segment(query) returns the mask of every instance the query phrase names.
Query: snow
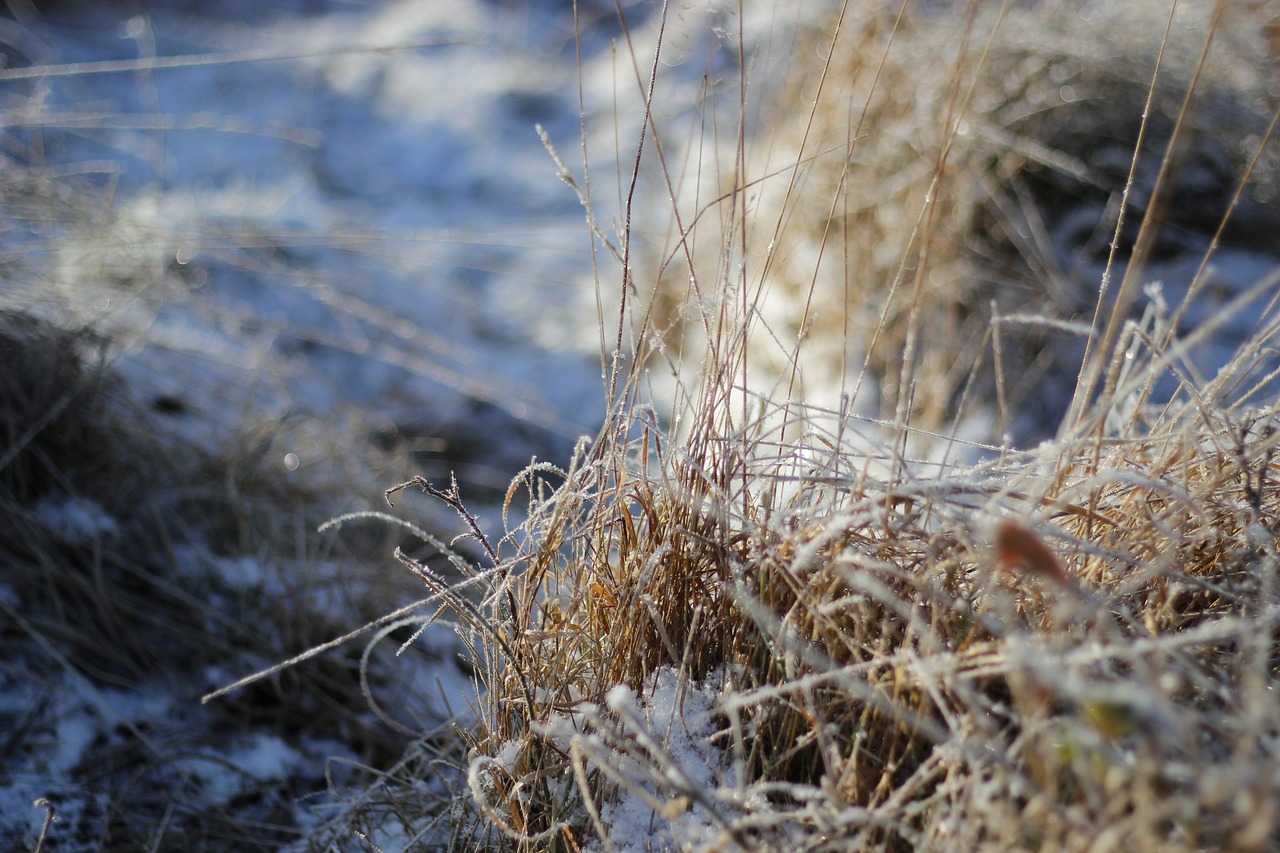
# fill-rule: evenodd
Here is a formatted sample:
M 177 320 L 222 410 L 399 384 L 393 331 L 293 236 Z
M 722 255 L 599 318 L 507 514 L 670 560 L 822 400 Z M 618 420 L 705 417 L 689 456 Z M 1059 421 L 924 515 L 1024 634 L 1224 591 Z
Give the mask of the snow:
M 640 698 L 624 684 L 612 688 L 606 696 L 606 705 L 622 719 L 624 730 L 659 756 L 653 766 L 641 766 L 632 759 L 624 759 L 617 770 L 625 781 L 619 788 L 618 799 L 602 807 L 602 822 L 609 832 L 602 848 L 624 853 L 669 849 L 700 850 L 725 849 L 729 842 L 707 807 L 713 807 L 718 790 L 731 791 L 737 787 L 734 769 L 727 755 L 712 740 L 717 730 L 714 719 L 724 678 L 714 673 L 699 684 L 691 684 L 670 667 L 663 667 L 655 674 Z M 661 811 L 653 809 L 651 801 L 665 803 Z M 693 795 L 706 798 L 700 803 Z
M 97 501 L 81 496 L 67 497 L 46 497 L 39 500 L 33 508 L 39 521 L 59 538 L 70 543 L 81 543 L 93 540 L 101 536 L 112 535 L 118 531 L 118 523 Z
M 197 781 L 204 799 L 212 803 L 224 804 L 257 783 L 286 779 L 312 760 L 277 737 L 261 733 L 255 733 L 215 754 L 191 757 L 174 762 L 174 769 Z
M 107 7 L 52 10 L 30 29 L 56 48 L 47 61 L 206 54 L 218 51 L 302 57 L 61 78 L 47 87 L 42 108 L 64 115 L 95 110 L 112 120 L 82 121 L 45 155 L 63 165 L 106 159 L 119 164 L 120 222 L 88 252 L 63 252 L 57 264 L 63 279 L 75 282 L 100 267 L 178 267 L 201 284 L 195 305 L 167 304 L 146 341 L 165 363 L 131 352 L 121 367 L 129 376 L 190 401 L 208 424 L 195 438 L 209 442 L 238 423 L 236 392 L 205 373 L 227 374 L 247 404 L 275 400 L 276 408 L 325 413 L 347 403 L 402 421 L 407 411 L 432 413 L 427 427 L 468 421 L 476 399 L 551 433 L 528 448 L 500 448 L 505 465 L 531 455 L 560 455 L 599 418 L 600 385 L 591 276 L 581 209 L 537 139 L 534 123 L 546 125 L 561 144 L 573 145 L 578 111 L 568 15 L 500 14 L 482 1 L 442 5 L 402 0 L 360 8 L 336 2 L 297 8 L 283 2 L 260 8 L 163 6 L 148 16 L 117 22 Z M 199 117 L 180 129 L 147 130 L 148 116 Z M 285 374 L 283 388 L 245 382 L 240 372 Z M 181 372 L 167 362 L 182 352 Z M 362 44 L 393 49 L 360 53 Z M 245 336 L 246 321 L 261 331 Z

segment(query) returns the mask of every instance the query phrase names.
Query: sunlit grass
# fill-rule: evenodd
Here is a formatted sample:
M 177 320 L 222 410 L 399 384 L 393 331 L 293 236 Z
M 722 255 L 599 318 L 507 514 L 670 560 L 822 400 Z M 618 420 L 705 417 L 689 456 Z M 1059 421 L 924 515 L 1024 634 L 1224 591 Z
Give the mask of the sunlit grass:
M 848 5 L 822 27 L 731 19 L 715 34 L 748 82 L 702 101 L 694 126 L 653 123 L 637 163 L 660 190 L 632 195 L 624 174 L 621 209 L 650 225 L 631 205 L 667 195 L 675 203 L 667 248 L 616 238 L 631 268 L 600 286 L 631 287 L 610 424 L 563 472 L 531 468 L 507 496 L 528 510 L 512 531 L 482 531 L 493 567 L 472 574 L 482 600 L 455 593 L 423 563 L 405 561 L 467 624 L 486 692 L 471 743 L 471 803 L 493 828 L 477 842 L 523 849 L 809 848 L 816 849 L 1260 849 L 1276 841 L 1272 635 L 1275 559 L 1275 272 L 1242 286 L 1194 325 L 1184 325 L 1205 293 L 1231 286 L 1213 277 L 1214 252 L 1239 238 L 1232 216 L 1270 216 L 1257 203 L 1274 177 L 1271 109 L 1254 18 L 1242 11 L 1142 3 L 1115 10 L 1054 4 L 923 10 Z M 1187 250 L 1210 262 L 1192 280 L 1144 291 L 1146 271 Z M 668 115 L 661 67 L 647 44 L 627 74 Z M 697 701 L 699 748 L 691 747 L 670 707 L 672 675 Z M 1207 362 L 1197 347 L 1226 339 L 1235 355 Z M 1206 158 L 1220 168 L 1218 190 L 1196 188 Z M 1261 318 L 1233 338 L 1233 311 Z

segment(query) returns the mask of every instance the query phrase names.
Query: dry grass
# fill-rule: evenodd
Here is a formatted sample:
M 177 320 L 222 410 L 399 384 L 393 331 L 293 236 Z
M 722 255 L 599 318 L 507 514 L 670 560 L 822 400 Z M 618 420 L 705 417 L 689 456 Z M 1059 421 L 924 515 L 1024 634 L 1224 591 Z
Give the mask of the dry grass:
M 264 417 L 225 445 L 208 447 L 198 424 L 149 437 L 181 401 L 161 394 L 146 412 L 120 394 L 112 369 L 174 298 L 199 298 L 201 266 L 174 262 L 190 237 L 164 230 L 165 211 L 112 211 L 98 181 L 14 161 L 0 186 L 13 228 L 3 271 L 14 286 L 0 321 L 0 355 L 15 366 L 0 385 L 0 537 L 8 562 L 4 678 L 33 684 L 54 704 L 73 680 L 105 718 L 104 688 L 145 693 L 147 679 L 206 669 L 222 680 L 321 643 L 232 698 L 154 729 L 129 724 L 91 748 L 72 776 L 100 797 L 101 815 L 81 815 L 76 842 L 201 850 L 253 844 L 365 849 L 373 838 L 456 848 L 575 849 L 1266 849 L 1280 844 L 1274 639 L 1277 608 L 1275 274 L 1237 295 L 1205 265 L 1186 288 L 1141 289 L 1176 260 L 1257 246 L 1275 226 L 1274 7 L 1187 3 L 1166 32 L 1167 6 L 1143 1 L 1118 10 L 1047 3 L 936 9 L 849 3 L 836 21 L 723 20 L 692 122 L 649 46 L 633 40 L 622 64 L 655 105 L 637 161 L 638 191 L 621 175 L 623 276 L 601 282 L 603 304 L 627 296 L 605 333 L 610 403 L 606 428 L 563 469 L 535 463 L 510 486 L 504 530 L 482 528 L 454 484 L 409 480 L 457 515 L 463 543 L 409 529 L 416 550 L 396 552 L 427 597 L 382 618 L 366 610 L 387 591 L 349 590 L 320 566 L 387 550 L 386 537 L 307 538 L 325 490 L 363 475 L 338 470 L 307 488 L 262 461 L 289 446 L 366 465 L 342 445 L 352 431 Z M 359 760 L 306 839 L 291 825 L 294 784 L 262 785 L 234 804 L 206 804 L 197 785 L 174 790 L 168 768 L 217 738 L 251 728 L 289 738 L 316 722 L 345 736 Z M 370 725 L 370 710 L 406 739 L 393 676 L 378 656 L 419 636 L 424 613 L 456 621 L 485 691 L 477 718 L 402 741 Z M 214 383 L 263 371 L 277 329 L 261 329 L 221 372 L 176 345 L 132 369 Z M 210 571 L 176 579 L 180 545 L 217 543 L 205 559 L 268 555 L 290 583 L 251 595 Z M 58 538 L 31 510 L 46 495 L 90 498 L 118 526 L 73 542 Z M 316 596 L 344 596 L 374 635 L 368 655 L 321 656 L 339 630 L 310 607 Z M 201 233 L 211 259 L 288 274 L 265 234 L 261 254 L 237 251 L 252 232 Z M 38 701 L 2 744 L 5 758 L 26 761 L 53 738 Z M 75 288 L 89 255 L 118 304 L 104 315 Z M 395 326 L 369 304 L 350 303 L 341 319 Z M 245 318 L 211 300 L 203 319 L 230 328 Z M 412 361 L 411 346 L 377 340 L 390 364 Z M 489 406 L 503 399 L 444 372 Z
M 865 4 L 843 10 L 838 38 L 830 29 L 803 33 L 807 62 L 779 62 L 750 81 L 761 92 L 747 110 L 756 130 L 738 159 L 698 170 L 682 163 L 677 184 L 691 226 L 667 239 L 650 324 L 698 355 L 718 338 L 706 323 L 688 323 L 716 304 L 734 261 L 746 263 L 745 297 L 755 325 L 747 351 L 764 376 L 754 378 L 759 394 L 769 376 L 783 377 L 771 396 L 798 396 L 835 408 L 845 393 L 857 412 L 923 431 L 961 428 L 970 438 L 1000 443 L 1006 434 L 1020 444 L 1052 435 L 1061 417 L 1053 401 L 1070 396 L 1084 347 L 1081 335 L 1099 304 L 1099 281 L 1139 133 L 1144 134 L 1113 278 L 1118 282 L 1142 221 L 1160 224 L 1140 258 L 1158 279 L 1162 260 L 1203 251 L 1255 153 L 1263 160 L 1223 235 L 1224 245 L 1255 244 L 1274 223 L 1275 154 L 1259 142 L 1269 120 L 1272 59 L 1260 43 L 1258 19 L 1231 5 L 1202 68 L 1198 64 L 1212 9 L 1209 3 L 1183 4 L 1166 34 L 1168 4 L 1142 3 L 1080 11 L 1052 3 L 1005 9 L 995 2 L 924 11 L 911 4 Z M 1145 126 L 1142 119 L 1157 60 L 1162 61 Z M 1115 316 L 1137 319 L 1132 292 Z M 1168 163 L 1162 158 L 1176 121 L 1179 140 Z M 1114 307 L 1114 284 L 1101 309 Z
M 331 598 L 355 612 L 376 613 L 393 591 L 333 571 L 347 545 L 365 550 L 386 547 L 384 536 L 298 544 L 314 525 L 306 514 L 323 511 L 324 501 L 279 483 L 251 459 L 184 443 L 127 401 L 120 379 L 106 363 L 109 342 L 87 330 L 68 330 L 27 312 L 0 312 L 0 351 L 7 365 L 0 390 L 5 455 L 0 466 L 0 551 L 6 567 L 0 607 L 4 735 L 2 747 L 8 787 L 35 777 L 59 817 L 44 849 L 179 848 L 191 850 L 274 849 L 298 836 L 294 800 L 326 790 L 325 752 L 292 778 L 239 779 L 243 789 L 230 801 L 204 786 L 201 769 L 224 761 L 253 738 L 276 738 L 308 753 L 310 739 L 344 737 L 353 756 L 373 766 L 387 765 L 403 747 L 404 735 L 370 723 L 360 688 L 359 648 L 297 669 L 213 708 L 200 708 L 199 694 L 233 675 L 329 637 L 340 629 Z M 373 693 L 400 697 L 383 665 L 370 676 Z M 360 779 L 363 771 L 338 766 L 333 779 Z M 90 732 L 77 753 L 75 732 Z
M 416 482 L 455 508 L 487 556 L 452 584 L 420 560 L 400 558 L 465 625 L 487 693 L 470 743 L 470 805 L 491 827 L 458 843 L 529 849 L 978 849 L 1126 850 L 1267 849 L 1280 842 L 1275 653 L 1277 535 L 1274 272 L 1192 326 L 1183 322 L 1213 278 L 1206 273 L 1168 305 L 1139 295 L 1144 266 L 1189 243 L 1203 259 L 1232 239 L 1248 245 L 1249 225 L 1270 223 L 1274 156 L 1260 10 L 1192 5 L 1165 35 L 1166 6 L 1142 3 L 1087 17 L 1068 4 L 979 4 L 967 11 L 847 7 L 839 27 L 802 35 L 790 61 L 796 76 L 758 94 L 787 102 L 749 139 L 723 146 L 713 194 L 675 212 L 681 225 L 630 309 L 632 371 L 620 370 L 609 426 L 563 471 L 533 467 L 507 493 L 528 519 L 497 535 L 478 528 L 455 492 Z M 664 671 L 677 672 L 686 699 L 716 693 L 709 773 L 682 749 L 656 694 Z M 669 426 L 643 404 L 643 370 L 666 356 L 674 366 L 678 402 Z M 1242 310 L 1257 320 L 1222 369 L 1201 378 L 1195 347 L 1220 335 Z M 1202 157 L 1222 165 L 1222 183 L 1201 199 L 1176 171 Z M 620 802 L 641 799 L 653 810 L 647 828 L 618 824 Z M 1000 442 L 1024 414 L 1026 433 L 1057 435 L 1027 451 Z M 988 418 L 987 445 L 966 445 L 954 435 L 964 418 Z M 1064 236 L 1082 211 L 1103 252 Z M 1101 269 L 1112 232 L 1119 255 Z M 1161 80 L 1148 88 L 1162 47 Z M 931 463 L 907 455 L 927 446 Z

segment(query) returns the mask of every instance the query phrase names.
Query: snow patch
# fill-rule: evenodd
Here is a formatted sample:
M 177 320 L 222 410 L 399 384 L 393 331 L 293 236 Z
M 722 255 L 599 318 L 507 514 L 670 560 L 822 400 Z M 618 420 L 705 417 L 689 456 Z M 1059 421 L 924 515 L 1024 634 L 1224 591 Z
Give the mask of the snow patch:
M 36 503 L 34 510 L 38 520 L 58 538 L 69 544 L 83 544 L 118 532 L 118 524 L 115 518 L 98 503 L 89 498 L 78 496 L 46 496 Z
M 252 735 L 243 742 L 218 755 L 192 756 L 174 764 L 199 782 L 206 801 L 224 805 L 250 786 L 265 782 L 287 779 L 307 766 L 307 761 L 300 752 L 276 736 L 259 732 Z
M 615 687 L 607 694 L 607 705 L 621 718 L 624 728 L 655 761 L 643 765 L 630 757 L 622 760 L 618 769 L 625 783 L 619 787 L 618 800 L 603 807 L 601 818 L 608 829 L 607 848 L 623 853 L 668 849 L 700 850 L 725 849 L 730 843 L 714 813 L 721 805 L 720 792 L 737 790 L 737 778 L 729 758 L 712 740 L 718 729 L 715 718 L 723 678 L 714 673 L 700 684 L 690 683 L 669 666 L 658 671 L 641 698 L 624 686 Z M 654 809 L 650 802 L 662 803 L 662 809 Z

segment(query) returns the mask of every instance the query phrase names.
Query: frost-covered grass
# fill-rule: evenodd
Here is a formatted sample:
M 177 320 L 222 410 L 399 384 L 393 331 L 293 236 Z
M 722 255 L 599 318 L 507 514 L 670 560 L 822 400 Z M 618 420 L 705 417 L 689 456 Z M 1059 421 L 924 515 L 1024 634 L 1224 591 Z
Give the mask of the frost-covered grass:
M 1166 33 L 1166 3 L 1121 4 L 768 4 L 746 8 L 689 2 L 609 28 L 596 4 L 581 4 L 581 57 L 584 146 L 569 145 L 577 121 L 548 125 L 546 138 L 571 186 L 559 201 L 532 191 L 498 145 L 465 134 L 552 103 L 564 85 L 512 63 L 495 72 L 431 36 L 444 23 L 486 29 L 485 10 L 393 2 L 373 16 L 271 24 L 302 33 L 304 66 L 272 80 L 310 80 L 320 125 L 351 108 L 360 120 L 313 130 L 240 59 L 228 81 L 194 77 L 197 91 L 244 93 L 250 148 L 164 141 L 211 118 L 163 111 L 180 88 L 142 59 L 111 98 L 140 100 L 162 133 L 34 77 L 7 77 L 1 380 L 2 618 L 0 828 L 28 847 L 190 849 L 1263 849 L 1280 844 L 1274 659 L 1276 314 L 1274 84 L 1265 20 L 1246 4 L 1184 3 Z M 451 216 L 493 197 L 550 218 L 576 191 L 588 209 L 597 293 L 571 294 L 540 230 L 497 235 L 436 228 L 438 198 Z M 566 461 L 535 461 L 505 487 L 511 457 L 582 422 L 579 362 L 510 346 L 515 330 L 543 343 L 599 339 L 606 426 Z M 343 52 L 350 35 L 391 31 L 434 44 L 409 57 Z M 375 169 L 423 138 L 450 168 Z M 420 85 L 463 68 L 484 85 L 421 97 Z M 200 26 L 182 37 L 240 45 L 241 29 Z M 117 38 L 154 52 L 147 18 L 133 18 Z M 424 266 L 442 274 L 440 287 L 406 289 Z M 120 125 L 144 145 L 121 157 Z
M 693 114 L 679 112 L 657 43 L 632 38 L 621 76 L 654 104 L 638 161 L 640 190 L 620 176 L 621 232 L 607 235 L 625 272 L 601 277 L 602 292 L 626 293 L 619 323 L 604 335 L 624 348 L 607 366 L 607 427 L 562 470 L 536 465 L 515 480 L 506 500 L 522 510 L 509 528 L 478 526 L 445 483 L 413 482 L 459 513 L 459 529 L 488 555 L 453 586 L 435 565 L 401 554 L 401 560 L 462 623 L 486 691 L 469 741 L 469 797 L 457 805 L 489 827 L 462 846 L 525 849 L 1266 849 L 1280 842 L 1274 640 L 1277 597 L 1276 259 L 1263 236 L 1274 224 L 1276 102 L 1264 20 L 1241 4 L 1123 4 L 979 4 L 922 9 L 890 3 L 712 19 L 701 36 L 713 47 Z M 665 197 L 669 231 L 657 240 L 652 204 Z M 567 167 L 590 203 L 581 164 Z

